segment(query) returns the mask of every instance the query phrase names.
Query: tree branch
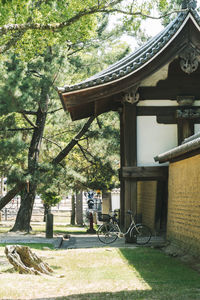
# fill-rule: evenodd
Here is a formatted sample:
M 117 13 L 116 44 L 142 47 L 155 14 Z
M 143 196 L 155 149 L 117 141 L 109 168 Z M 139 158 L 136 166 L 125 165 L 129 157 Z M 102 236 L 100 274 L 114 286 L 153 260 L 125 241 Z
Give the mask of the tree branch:
M 8 204 L 15 196 L 17 194 L 26 186 L 26 183 L 24 182 L 20 182 L 16 184 L 14 188 L 9 191 L 4 197 L 0 199 L 0 210 Z
M 14 32 L 11 39 L 2 47 L 0 47 L 0 54 L 2 54 L 6 52 L 7 51 L 19 41 L 22 39 L 27 30 L 28 29 L 24 29 L 19 32 Z M 28 19 L 28 22 L 31 22 L 32 18 L 30 16 Z
M 28 22 L 23 24 L 10 24 L 4 25 L 0 27 L 0 35 L 4 35 L 11 31 L 18 31 L 18 32 L 31 29 L 32 30 L 38 30 L 49 31 L 47 30 L 53 31 L 57 31 L 69 26 L 74 23 L 78 21 L 83 17 L 98 13 L 109 13 L 107 14 L 116 13 L 121 13 L 126 15 L 135 16 L 139 16 L 154 19 L 161 19 L 174 13 L 178 13 L 187 11 L 187 9 L 174 10 L 174 11 L 164 14 L 158 17 L 156 17 L 144 14 L 140 11 L 141 12 L 126 11 L 122 9 L 114 8 L 113 7 L 117 4 L 121 3 L 123 1 L 121 0 L 115 0 L 117 1 L 112 1 L 101 5 L 100 1 L 96 6 L 94 6 L 88 9 L 84 9 L 80 11 L 75 15 L 67 20 L 63 22 L 57 23 L 53 23 L 45 24 Z
M 0 131 L 24 131 L 33 130 L 36 128 L 34 127 L 32 128 L 20 128 L 6 129 L 0 129 Z
M 80 139 L 87 131 L 95 118 L 96 117 L 90 117 L 78 134 L 77 134 L 75 138 L 71 140 L 69 144 L 58 154 L 56 158 L 54 158 L 52 162 L 53 164 L 57 164 L 66 157 L 73 147 L 78 144 L 78 142 Z
M 32 128 L 36 128 L 38 127 L 34 124 L 33 123 L 26 115 L 23 111 L 22 113 L 21 113 L 26 121 L 32 126 L 34 127 Z
M 77 144 L 81 151 L 81 152 L 86 160 L 92 165 L 94 164 L 93 161 L 89 160 L 89 159 L 86 154 L 85 151 L 82 146 L 78 143 L 79 144 Z
M 68 53 L 67 55 L 68 57 L 73 55 L 78 52 L 86 48 L 83 46 L 75 50 L 73 50 L 73 51 Z
M 98 117 L 96 117 L 97 124 L 100 130 L 101 128 L 102 130 L 102 126 L 100 122 Z
M 47 112 L 47 114 L 52 114 L 58 111 L 63 110 L 62 106 L 61 108 L 51 111 Z
M 54 144 L 62 150 L 62 147 L 60 145 L 53 141 L 43 136 L 42 138 L 47 141 L 53 144 Z
M 96 161 L 96 157 L 93 155 L 86 149 L 81 146 L 81 147 L 85 153 L 86 153 L 90 156 L 91 156 L 94 161 Z
M 109 13 L 120 13 L 125 15 L 134 16 L 138 16 L 147 18 L 152 19 L 159 20 L 171 15 L 175 13 L 177 14 L 179 13 L 188 11 L 188 9 L 186 9 L 174 10 L 170 12 L 157 17 L 149 15 L 144 14 L 141 12 L 137 12 L 125 11 L 121 9 L 111 9 L 110 8 Z M 108 13 L 108 11 L 106 10 L 101 10 L 101 12 Z
M 19 41 L 23 38 L 23 36 L 27 30 L 23 30 L 20 32 L 15 32 L 12 37 L 4 46 L 0 47 L 0 54 L 2 54 L 6 52 L 7 51 Z
M 70 143 L 52 160 L 52 164 L 59 164 L 69 153 L 78 142 L 81 138 L 86 132 L 92 123 L 95 118 L 96 117 L 92 117 L 88 119 L 88 120 L 84 125 L 83 127 L 75 137 L 76 138 L 72 139 Z M 25 187 L 26 183 L 22 182 L 18 183 L 17 183 L 14 188 L 9 191 L 4 197 L 0 199 L 0 210 L 10 202 L 16 194 L 17 194 Z
M 24 110 L 22 111 L 18 111 L 18 113 L 22 113 L 28 115 L 37 115 L 37 112 L 33 111 L 28 111 Z

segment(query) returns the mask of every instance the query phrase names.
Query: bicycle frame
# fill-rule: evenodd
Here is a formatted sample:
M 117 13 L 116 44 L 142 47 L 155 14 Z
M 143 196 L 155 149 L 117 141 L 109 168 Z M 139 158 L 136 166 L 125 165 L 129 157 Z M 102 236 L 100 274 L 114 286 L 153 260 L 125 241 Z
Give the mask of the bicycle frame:
M 119 223 L 115 223 L 115 227 L 116 225 L 119 231 L 118 235 L 119 237 L 123 237 L 129 234 L 130 234 L 130 236 L 132 231 L 135 227 L 138 232 L 136 224 L 132 215 L 131 213 L 131 223 L 128 228 L 126 232 L 124 233 L 122 232 L 118 224 Z

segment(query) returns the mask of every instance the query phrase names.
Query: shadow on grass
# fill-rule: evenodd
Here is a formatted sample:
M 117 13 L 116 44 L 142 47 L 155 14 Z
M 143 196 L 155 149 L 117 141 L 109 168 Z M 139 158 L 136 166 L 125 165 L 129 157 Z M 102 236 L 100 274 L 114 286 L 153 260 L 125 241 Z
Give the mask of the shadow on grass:
M 79 294 L 60 297 L 38 298 L 30 298 L 33 300 L 87 300 L 97 300 L 106 299 L 113 300 L 117 299 L 124 300 L 173 300 L 199 300 L 199 294 L 194 290 L 189 291 L 184 296 L 184 294 L 179 297 L 179 293 L 175 290 L 172 296 L 171 296 L 166 293 L 165 294 L 159 291 L 152 291 L 154 290 L 148 291 L 142 291 L 136 290 L 134 291 L 123 291 L 112 293 L 107 292 L 99 293 L 95 293 Z M 17 300 L 21 300 L 23 299 L 19 299 Z
M 159 250 L 148 248 L 142 247 L 133 252 L 129 249 L 120 249 L 121 254 L 123 259 L 124 259 L 128 262 L 129 266 L 136 270 L 141 278 L 145 281 L 151 289 L 150 291 L 145 291 L 145 294 L 148 295 L 148 299 L 151 299 L 151 296 L 156 297 L 156 299 L 200 299 L 200 274 L 196 271 L 185 265 L 180 261 L 176 258 L 168 256 Z M 139 297 L 138 299 L 144 299 Z
M 120 249 L 120 252 L 123 258 L 126 259 L 131 267 L 135 268 L 142 278 L 153 288 L 157 288 L 158 284 L 160 286 L 167 285 L 174 288 L 175 286 L 194 287 L 200 287 L 200 274 L 196 271 L 190 268 L 184 264 L 176 258 L 168 256 L 159 250 L 157 250 L 150 248 L 141 247 L 136 249 L 134 252 L 129 249 Z

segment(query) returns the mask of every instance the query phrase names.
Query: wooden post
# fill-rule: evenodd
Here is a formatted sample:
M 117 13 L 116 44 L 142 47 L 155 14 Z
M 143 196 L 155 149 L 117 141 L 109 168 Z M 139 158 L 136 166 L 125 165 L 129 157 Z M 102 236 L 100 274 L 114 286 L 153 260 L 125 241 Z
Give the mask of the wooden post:
M 46 218 L 46 238 L 53 238 L 53 214 L 49 213 L 47 214 L 45 220 Z
M 168 202 L 166 201 L 167 195 L 166 181 L 159 181 L 158 179 L 157 184 L 156 202 L 155 213 L 155 232 L 159 234 L 163 228 L 161 228 L 161 225 L 164 221 L 165 223 L 165 224 L 163 224 L 165 227 L 164 229 L 166 230 L 166 221 L 162 219 L 162 216 L 167 215 L 167 205 L 163 205 Z
M 125 204 L 125 185 L 124 180 L 122 174 L 122 168 L 125 164 L 124 153 L 124 124 L 123 119 L 124 121 L 123 114 L 123 110 L 121 110 L 120 113 L 120 171 L 119 175 L 120 183 L 120 226 L 123 227 L 124 227 L 124 222 L 125 208 L 124 202 Z
M 193 120 L 186 119 L 182 119 L 177 121 L 178 137 L 178 145 L 180 145 L 183 141 L 186 138 L 194 134 L 194 124 Z
M 121 155 L 124 155 L 121 159 L 125 166 L 137 166 L 137 142 L 136 129 L 137 131 L 136 123 L 137 125 L 136 118 L 136 104 L 124 103 L 123 110 L 123 118 L 121 122 L 123 127 L 123 131 L 121 131 L 122 136 L 120 141 L 123 141 L 123 149 Z M 137 213 L 137 180 L 130 178 L 125 178 L 124 180 L 123 189 L 122 193 L 124 194 L 124 210 L 121 214 L 124 221 L 124 226 L 126 230 L 130 223 L 130 217 L 126 213 L 127 210 L 132 210 L 135 216 Z

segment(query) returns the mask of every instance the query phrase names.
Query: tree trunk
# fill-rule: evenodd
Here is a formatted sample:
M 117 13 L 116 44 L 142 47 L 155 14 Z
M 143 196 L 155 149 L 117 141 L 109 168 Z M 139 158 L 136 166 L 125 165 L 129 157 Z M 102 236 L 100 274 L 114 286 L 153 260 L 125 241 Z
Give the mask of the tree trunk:
M 37 184 L 32 184 L 30 181 L 29 187 L 29 191 L 24 191 L 23 195 L 21 197 L 21 202 L 19 210 L 16 218 L 15 223 L 11 231 L 19 231 L 30 232 L 31 229 L 30 224 L 32 213 L 34 202 L 36 194 L 36 190 Z
M 39 105 L 37 112 L 36 126 L 34 130 L 31 142 L 29 149 L 28 158 L 28 172 L 31 176 L 31 180 L 29 184 L 25 190 L 16 219 L 15 223 L 11 231 L 21 231 L 30 232 L 30 225 L 33 207 L 36 194 L 38 176 L 37 171 L 39 156 L 41 145 L 45 124 L 46 120 L 47 110 L 49 99 L 48 94 L 44 95 L 44 91 L 47 91 L 44 86 L 41 93 L 41 101 L 43 105 Z
M 26 246 L 14 245 L 9 245 L 5 247 L 5 253 L 9 261 L 14 267 L 14 269 L 20 273 L 21 274 L 30 274 L 41 275 L 43 274 L 52 275 L 53 271 L 48 264 L 42 261 L 36 254 L 32 252 L 30 248 Z
M 2 175 L 0 178 L 1 179 L 0 190 L 0 197 L 4 196 L 3 195 L 3 184 L 4 186 L 3 182 L 4 178 Z
M 43 204 L 44 208 L 44 214 L 43 221 L 46 222 L 46 215 L 51 212 L 50 206 L 47 204 L 45 203 Z
M 52 164 L 57 164 L 61 162 L 70 152 L 73 148 L 78 142 L 81 137 L 86 133 L 94 119 L 94 117 L 92 117 L 88 119 L 88 120 L 80 131 L 72 141 L 58 154 L 56 158 L 53 159 Z M 20 182 L 16 184 L 14 188 L 7 193 L 8 194 L 1 199 L 0 200 L 0 210 L 4 207 L 12 200 L 15 195 L 19 194 L 21 190 L 23 190 L 26 185 L 26 183 L 24 182 Z M 16 226 L 13 227 L 12 231 L 22 230 L 23 231 L 27 231 L 27 228 L 30 228 L 30 222 L 28 219 L 32 217 L 30 215 L 29 217 L 26 222 L 26 227 L 23 223 L 21 227 L 20 224 L 21 221 L 16 219 L 17 223 Z M 28 196 L 24 198 L 28 199 L 26 200 L 31 202 L 29 206 L 27 203 L 27 208 L 31 213 L 32 215 L 32 200 L 33 202 L 31 194 L 30 196 L 30 200 L 29 200 Z M 18 213 L 21 219 L 25 211 L 24 211 L 23 207 L 20 206 L 19 212 Z M 39 154 L 39 148 L 38 151 L 38 156 Z M 46 113 L 45 115 L 45 120 L 46 118 Z M 35 132 L 37 128 L 33 131 Z M 25 204 L 23 204 L 24 206 L 25 208 Z
M 73 193 L 71 201 L 71 209 L 72 207 L 71 216 L 71 225 L 75 225 L 75 196 Z

